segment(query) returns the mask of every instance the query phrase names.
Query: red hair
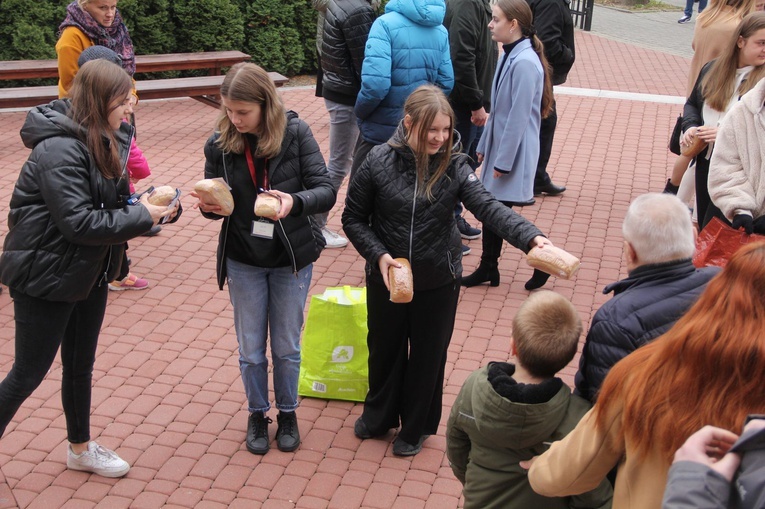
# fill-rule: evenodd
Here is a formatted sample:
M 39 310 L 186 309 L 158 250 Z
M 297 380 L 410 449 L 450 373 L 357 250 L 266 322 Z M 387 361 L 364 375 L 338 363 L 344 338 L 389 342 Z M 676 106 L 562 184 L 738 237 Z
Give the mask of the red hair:
M 673 454 L 691 434 L 708 424 L 740 433 L 746 414 L 765 412 L 765 241 L 742 247 L 731 259 L 723 271 L 712 279 L 699 299 L 672 329 L 650 344 L 639 349 L 615 365 L 605 380 L 595 408 L 597 425 L 603 431 L 607 426 L 607 415 L 611 406 L 623 403 L 623 426 L 625 437 L 635 444 L 638 455 L 644 456 L 653 451 L 660 452 L 670 463 Z

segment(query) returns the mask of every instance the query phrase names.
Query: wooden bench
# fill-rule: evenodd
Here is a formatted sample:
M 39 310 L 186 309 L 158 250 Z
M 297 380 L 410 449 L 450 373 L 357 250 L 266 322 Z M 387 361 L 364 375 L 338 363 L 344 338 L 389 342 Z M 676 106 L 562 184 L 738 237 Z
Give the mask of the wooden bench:
M 185 97 L 190 97 L 214 107 L 220 107 L 220 102 L 217 95 L 223 80 L 221 69 L 250 59 L 250 55 L 237 51 L 218 51 L 214 52 L 183 53 L 136 56 L 136 73 L 201 69 L 209 69 L 210 76 L 137 81 L 136 86 L 140 99 L 151 99 Z M 19 60 L 17 61 L 0 61 L 0 80 L 16 80 L 58 77 L 57 60 Z M 21 107 L 29 107 L 46 103 L 58 97 L 57 85 L 28 87 L 0 88 L 0 108 Z M 284 85 L 289 80 L 277 72 L 268 72 L 277 87 Z

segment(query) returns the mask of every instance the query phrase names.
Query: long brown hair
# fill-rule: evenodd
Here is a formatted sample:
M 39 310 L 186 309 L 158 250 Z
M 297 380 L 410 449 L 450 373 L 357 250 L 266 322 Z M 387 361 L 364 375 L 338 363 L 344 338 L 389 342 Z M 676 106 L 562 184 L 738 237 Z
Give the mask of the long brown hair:
M 734 93 L 740 96 L 752 89 L 765 75 L 765 65 L 756 66 L 741 84 L 738 90 L 734 92 L 735 80 L 735 74 L 737 69 L 740 50 L 738 43 L 741 37 L 745 40 L 753 36 L 756 32 L 765 28 L 765 12 L 760 11 L 747 15 L 739 24 L 723 53 L 715 60 L 703 79 L 701 85 L 701 90 L 705 103 L 715 110 L 724 112 Z
M 260 157 L 274 157 L 279 154 L 286 127 L 286 113 L 285 108 L 273 82 L 265 70 L 253 63 L 240 63 L 233 66 L 226 75 L 219 93 L 228 100 L 260 104 L 262 116 L 260 120 L 256 155 Z M 240 154 L 244 153 L 245 147 L 245 134 L 238 132 L 228 117 L 224 106 L 217 121 L 217 130 L 221 133 L 217 143 L 224 151 Z
M 522 35 L 530 40 L 532 47 L 538 56 L 542 66 L 544 74 L 544 81 L 541 110 L 541 114 L 542 118 L 547 118 L 552 111 L 554 98 L 553 93 L 553 87 L 551 79 L 551 68 L 544 53 L 544 46 L 542 42 L 536 35 L 536 31 L 533 25 L 533 14 L 526 0 L 495 0 L 495 4 L 503 13 L 508 21 L 512 21 L 514 19 L 518 22 Z
M 122 176 L 123 171 L 114 130 L 109 124 L 109 115 L 116 108 L 121 106 L 132 89 L 131 77 L 119 66 L 103 59 L 98 59 L 85 63 L 76 74 L 68 95 L 71 99 L 70 118 L 84 127 L 86 132 L 83 138 L 98 170 L 107 178 L 118 178 Z
M 755 10 L 756 0 L 711 0 L 710 4 L 698 15 L 697 24 L 704 28 L 715 22 L 736 18 L 741 19 Z
M 605 431 L 610 407 L 624 403 L 622 420 L 625 437 L 634 443 L 638 454 L 645 455 L 652 451 L 659 453 L 670 463 L 673 454 L 691 434 L 708 424 L 740 433 L 745 417 L 752 413 L 765 413 L 765 384 L 762 379 L 765 362 L 765 241 L 745 246 L 735 253 L 723 271 L 711 280 L 697 302 L 667 333 L 623 359 L 608 373 L 595 407 L 597 426 Z
M 409 95 L 404 106 L 404 116 L 409 116 L 411 121 L 409 130 L 405 127 L 405 134 L 407 138 L 415 137 L 418 150 L 414 149 L 418 188 L 428 199 L 433 199 L 432 189 L 435 184 L 445 173 L 451 160 L 453 140 L 453 128 L 455 124 L 455 117 L 448 100 L 440 88 L 432 85 L 422 85 Z M 437 154 L 431 156 L 426 152 L 428 133 L 430 127 L 438 114 L 443 114 L 448 116 L 450 120 L 449 136 L 443 147 Z M 430 166 L 433 161 L 437 162 L 435 169 L 431 174 Z

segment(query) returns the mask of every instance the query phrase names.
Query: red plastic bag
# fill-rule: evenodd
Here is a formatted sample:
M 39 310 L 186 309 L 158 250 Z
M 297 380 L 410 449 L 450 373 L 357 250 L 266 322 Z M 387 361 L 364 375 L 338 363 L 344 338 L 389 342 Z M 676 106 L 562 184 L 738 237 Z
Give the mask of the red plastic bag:
M 733 254 L 741 247 L 752 242 L 765 241 L 765 236 L 756 234 L 749 235 L 740 230 L 736 230 L 715 216 L 697 236 L 696 249 L 693 259 L 693 264 L 697 267 L 715 266 L 724 267 Z

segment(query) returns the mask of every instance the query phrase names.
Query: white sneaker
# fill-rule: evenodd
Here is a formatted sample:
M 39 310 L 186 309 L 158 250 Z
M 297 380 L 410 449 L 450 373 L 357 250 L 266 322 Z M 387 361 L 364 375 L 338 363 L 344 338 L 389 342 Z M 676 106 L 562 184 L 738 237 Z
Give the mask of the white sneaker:
M 344 247 L 348 244 L 348 240 L 341 235 L 327 228 L 328 227 L 322 227 L 322 233 L 326 242 L 326 248 L 340 248 Z
M 95 441 L 88 442 L 88 449 L 82 453 L 78 455 L 73 452 L 71 446 L 68 446 L 67 461 L 67 467 L 73 470 L 91 472 L 105 477 L 114 478 L 121 477 L 127 474 L 131 466 L 114 452 L 99 445 Z

